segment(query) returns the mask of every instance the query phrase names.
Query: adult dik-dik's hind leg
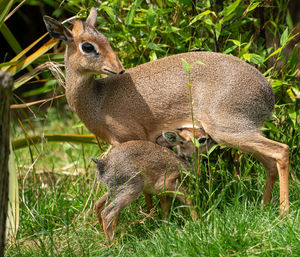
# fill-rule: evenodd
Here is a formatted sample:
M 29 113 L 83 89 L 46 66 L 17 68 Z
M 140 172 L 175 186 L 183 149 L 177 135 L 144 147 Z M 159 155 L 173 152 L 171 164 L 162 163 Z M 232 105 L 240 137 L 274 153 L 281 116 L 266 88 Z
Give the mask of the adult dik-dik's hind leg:
M 240 135 L 236 136 L 225 134 L 222 135 L 218 134 L 216 140 L 227 145 L 235 147 L 239 147 L 243 151 L 253 153 L 256 158 L 261 161 L 266 169 L 266 188 L 264 193 L 263 198 L 264 203 L 268 203 L 272 196 L 273 187 L 277 177 L 277 173 L 279 174 L 280 192 L 280 212 L 282 213 L 288 211 L 289 207 L 289 149 L 287 145 L 273 141 L 262 136 L 259 132 L 253 133 L 241 136 Z

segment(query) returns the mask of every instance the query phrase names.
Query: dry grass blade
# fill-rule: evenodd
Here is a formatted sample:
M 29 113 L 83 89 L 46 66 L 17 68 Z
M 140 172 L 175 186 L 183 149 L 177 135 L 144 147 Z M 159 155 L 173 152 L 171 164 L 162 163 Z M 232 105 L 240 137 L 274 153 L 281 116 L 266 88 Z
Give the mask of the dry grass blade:
M 23 140 L 25 140 L 25 146 L 30 145 L 34 145 L 35 149 L 38 151 L 37 147 L 36 147 L 35 143 L 29 135 L 22 122 L 18 117 L 18 121 L 26 137 L 27 138 Z M 13 148 L 14 148 L 13 142 L 12 144 Z
M 47 42 L 34 53 L 29 56 L 16 65 L 10 68 L 9 68 L 7 72 L 12 73 L 12 75 L 14 75 L 18 72 L 25 68 L 38 58 L 49 50 L 58 43 L 59 40 L 55 39 L 51 39 Z
M 60 68 L 60 67 L 64 67 L 61 64 L 53 62 L 47 62 L 45 63 L 40 65 L 33 70 L 31 72 L 27 73 L 16 80 L 15 79 L 14 88 L 15 89 L 19 87 L 27 82 L 42 72 L 50 70 L 53 75 L 59 82 L 64 88 L 65 86 L 65 78 L 64 74 Z
M 26 1 L 27 0 L 23 0 L 20 4 L 17 5 L 19 6 L 17 6 L 5 17 L 4 22 L 5 22 L 19 9 Z
M 1 27 L 4 22 L 5 18 L 13 4 L 14 4 L 15 1 L 13 0 L 11 0 L 5 7 L 1 15 L 0 16 L 0 29 Z
M 11 66 L 15 66 L 15 62 L 19 60 L 29 51 L 39 42 L 49 33 L 45 33 L 44 35 L 39 38 L 27 47 L 16 56 L 12 59 L 11 59 L 9 63 L 11 63 Z M 5 72 L 11 67 L 7 66 L 9 67 L 7 67 L 1 69 Z
M 15 104 L 10 106 L 10 109 L 18 109 L 27 108 L 31 106 L 36 104 L 45 103 L 49 101 L 53 101 L 52 100 L 60 98 L 65 96 L 65 94 L 63 95 L 61 95 L 49 98 L 36 101 L 28 103 L 22 104 Z

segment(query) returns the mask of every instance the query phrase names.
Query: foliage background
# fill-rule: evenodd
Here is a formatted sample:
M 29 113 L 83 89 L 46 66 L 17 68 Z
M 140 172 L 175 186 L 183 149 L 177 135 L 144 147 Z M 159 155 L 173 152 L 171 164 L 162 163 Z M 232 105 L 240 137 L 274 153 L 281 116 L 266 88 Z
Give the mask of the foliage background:
M 171 255 L 190 256 L 202 254 L 206 256 L 253 255 L 294 255 L 298 252 L 299 232 L 299 132 L 299 80 L 296 76 L 297 72 L 298 54 L 294 45 L 298 36 L 292 32 L 297 23 L 296 16 L 299 10 L 296 1 L 278 0 L 261 1 L 179 0 L 143 0 L 81 1 L 77 0 L 59 1 L 52 0 L 34 1 L 2 0 L 0 4 L 0 18 L 1 44 L 0 67 L 5 71 L 12 73 L 15 79 L 12 129 L 18 177 L 20 206 L 20 225 L 17 233 L 12 233 L 7 248 L 7 256 L 49 256 L 117 255 L 124 256 L 167 256 Z M 190 191 L 201 221 L 194 223 L 180 212 L 180 207 L 175 203 L 170 216 L 166 222 L 161 221 L 160 208 L 156 208 L 155 220 L 144 212 L 143 198 L 127 208 L 120 221 L 119 240 L 114 247 L 107 248 L 100 226 L 96 224 L 92 209 L 93 202 L 106 190 L 94 180 L 94 169 L 88 157 L 97 156 L 108 146 L 91 136 L 78 119 L 68 108 L 64 95 L 64 75 L 62 71 L 64 44 L 48 37 L 42 21 L 44 13 L 62 21 L 74 15 L 84 19 L 87 12 L 93 5 L 98 8 L 98 29 L 107 36 L 126 69 L 142 63 L 178 53 L 190 51 L 216 51 L 237 56 L 255 66 L 268 78 L 276 94 L 276 103 L 274 115 L 264 124 L 263 131 L 270 138 L 288 144 L 290 148 L 291 188 L 291 211 L 289 221 L 277 218 L 278 202 L 264 209 L 259 203 L 263 190 L 265 176 L 263 167 L 249 156 L 242 156 L 241 176 L 237 179 L 233 175 L 232 156 L 235 150 L 217 149 L 203 157 L 199 177 L 190 173 Z M 275 201 L 278 196 L 278 186 L 274 189 Z

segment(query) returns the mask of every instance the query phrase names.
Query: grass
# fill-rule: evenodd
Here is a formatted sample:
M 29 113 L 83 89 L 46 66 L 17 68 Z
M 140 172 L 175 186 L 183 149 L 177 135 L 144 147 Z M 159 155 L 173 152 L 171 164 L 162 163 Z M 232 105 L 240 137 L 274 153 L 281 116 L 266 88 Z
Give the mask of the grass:
M 274 190 L 274 203 L 264 206 L 261 203 L 265 180 L 264 167 L 249 156 L 244 155 L 239 179 L 235 178 L 233 166 L 230 160 L 231 151 L 217 149 L 209 156 L 202 156 L 202 164 L 198 173 L 191 172 L 187 186 L 200 218 L 194 222 L 189 215 L 182 211 L 182 206 L 175 200 L 167 220 L 163 222 L 158 199 L 154 196 L 155 208 L 154 214 L 147 214 L 143 196 L 122 211 L 114 244 L 107 244 L 100 225 L 96 221 L 96 217 L 93 212 L 93 203 L 107 190 L 95 181 L 95 168 L 89 158 L 98 156 L 101 152 L 96 145 L 78 145 L 66 143 L 44 143 L 38 146 L 15 151 L 19 177 L 20 195 L 20 225 L 16 240 L 8 242 L 6 256 L 176 256 L 298 256 L 300 249 L 300 204 L 299 181 L 290 178 L 290 194 L 291 208 L 286 218 L 279 216 L 279 206 L 278 202 L 279 192 L 277 183 Z M 76 116 L 66 112 L 62 115 L 53 108 L 45 119 L 34 124 L 36 135 L 50 131 L 58 133 L 89 133 L 78 122 Z M 299 160 L 297 155 L 293 153 L 291 162 L 294 174 L 299 174 Z M 17 125 L 14 130 L 15 138 L 23 136 Z

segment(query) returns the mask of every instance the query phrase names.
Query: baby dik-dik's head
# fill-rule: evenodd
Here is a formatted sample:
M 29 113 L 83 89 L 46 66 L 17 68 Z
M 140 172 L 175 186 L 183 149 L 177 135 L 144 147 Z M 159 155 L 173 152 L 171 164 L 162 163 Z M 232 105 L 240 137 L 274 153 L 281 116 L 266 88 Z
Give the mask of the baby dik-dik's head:
M 67 28 L 60 22 L 48 16 L 43 17 L 47 30 L 52 37 L 64 40 L 67 45 L 67 49 L 65 57 L 65 61 L 71 64 L 72 68 L 73 69 L 79 72 L 86 73 L 97 73 L 116 74 L 123 73 L 124 69 L 121 63 L 111 47 L 108 39 L 95 28 L 95 26 L 97 19 L 97 12 L 96 8 L 92 8 L 86 22 L 77 19 L 72 22 L 73 26 L 72 31 Z
M 213 141 L 205 131 L 201 128 L 180 128 L 173 131 L 164 131 L 161 136 L 157 137 L 156 143 L 162 146 L 167 147 L 171 147 L 176 146 L 178 151 L 178 155 L 182 157 L 191 157 L 192 154 L 196 152 L 196 149 L 200 153 L 206 152 L 209 149 L 214 145 Z

